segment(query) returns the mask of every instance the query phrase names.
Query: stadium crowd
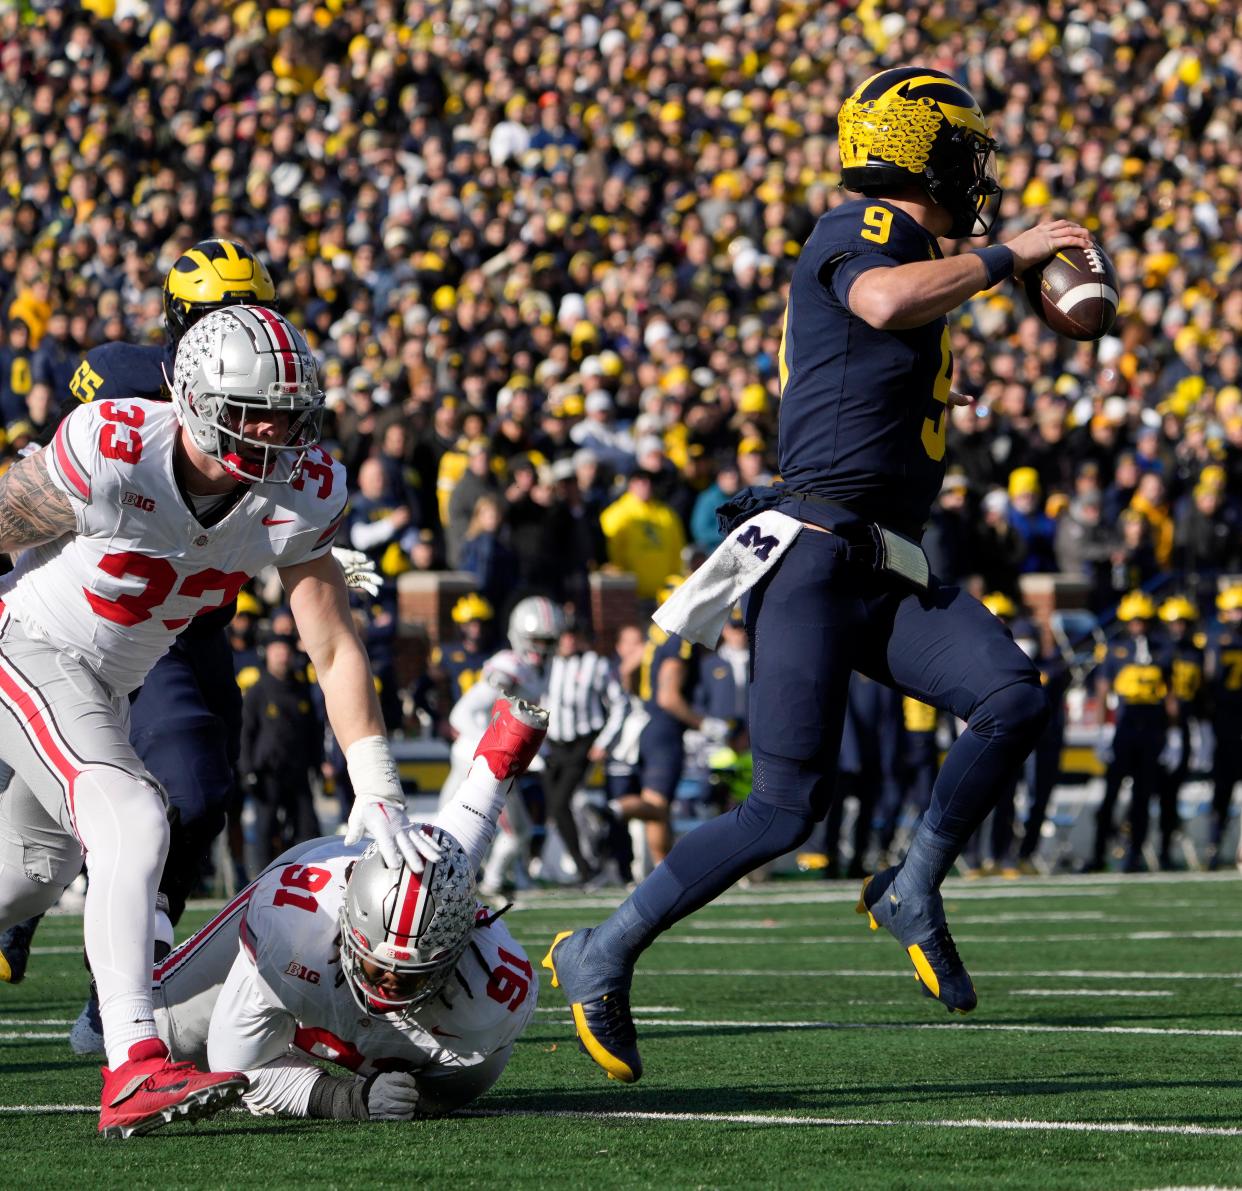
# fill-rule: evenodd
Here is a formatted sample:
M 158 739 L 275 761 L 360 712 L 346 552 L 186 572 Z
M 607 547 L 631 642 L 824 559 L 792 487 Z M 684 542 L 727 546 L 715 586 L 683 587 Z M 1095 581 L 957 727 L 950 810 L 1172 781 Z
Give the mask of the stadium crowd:
M 714 511 L 733 491 L 774 476 L 785 284 L 817 216 L 841 201 L 834 117 L 844 97 L 869 72 L 917 61 L 953 73 L 978 96 L 1001 146 L 1001 237 L 1051 211 L 1084 222 L 1112 257 L 1121 281 L 1118 326 L 1097 344 L 1053 337 L 1012 284 L 977 296 L 952 325 L 956 389 L 978 400 L 951 413 L 949 474 L 925 541 L 937 574 L 1017 599 L 1022 574 L 1060 570 L 1086 579 L 1091 607 L 1105 616 L 1134 587 L 1189 593 L 1209 613 L 1220 577 L 1242 569 L 1242 128 L 1242 18 L 1228 5 L 1112 0 L 997 5 L 980 0 L 865 0 L 857 5 L 764 0 L 478 3 L 93 0 L 83 4 L 9 4 L 0 15 L 0 296 L 0 404 L 6 461 L 48 426 L 90 346 L 162 339 L 161 279 L 181 252 L 209 235 L 246 241 L 270 267 L 282 308 L 319 354 L 331 412 L 330 436 L 355 488 L 347 543 L 371 556 L 389 581 L 405 570 L 466 569 L 498 614 L 533 593 L 584 612 L 586 575 L 605 565 L 635 572 L 643 601 L 719 540 Z

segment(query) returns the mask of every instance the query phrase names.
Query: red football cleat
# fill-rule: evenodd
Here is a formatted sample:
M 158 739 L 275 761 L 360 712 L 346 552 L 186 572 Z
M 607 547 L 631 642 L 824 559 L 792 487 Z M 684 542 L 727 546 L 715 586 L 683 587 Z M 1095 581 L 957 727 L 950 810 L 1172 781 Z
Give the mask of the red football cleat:
M 516 776 L 525 771 L 538 752 L 546 734 L 549 719 L 547 711 L 522 699 L 505 697 L 497 700 L 492 709 L 492 718 L 475 751 L 474 758 L 483 757 L 496 778 L 501 780 Z
M 173 1063 L 163 1042 L 156 1038 L 134 1044 L 129 1051 L 129 1059 L 115 1070 L 102 1067 L 103 1087 L 98 1132 L 105 1138 L 124 1138 L 149 1132 L 177 1118 L 192 1120 L 210 1115 L 236 1101 L 249 1085 L 248 1077 L 238 1072 L 199 1072 L 191 1062 Z

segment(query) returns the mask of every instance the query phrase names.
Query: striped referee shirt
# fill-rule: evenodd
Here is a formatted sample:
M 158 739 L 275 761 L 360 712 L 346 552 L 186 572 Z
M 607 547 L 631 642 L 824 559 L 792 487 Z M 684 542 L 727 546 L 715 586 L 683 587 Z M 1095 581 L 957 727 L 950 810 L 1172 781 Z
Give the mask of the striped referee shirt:
M 567 656 L 557 655 L 551 659 L 547 689 L 542 703 L 549 712 L 548 740 L 557 743 L 568 743 L 586 736 L 597 737 L 598 747 L 607 748 L 616 734 L 625 715 L 627 700 L 607 658 L 592 650 Z

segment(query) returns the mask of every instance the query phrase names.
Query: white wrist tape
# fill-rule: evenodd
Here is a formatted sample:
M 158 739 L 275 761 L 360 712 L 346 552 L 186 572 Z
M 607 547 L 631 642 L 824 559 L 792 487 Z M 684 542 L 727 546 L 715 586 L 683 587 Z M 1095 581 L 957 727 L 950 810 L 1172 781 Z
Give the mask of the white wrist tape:
M 404 798 L 396 765 L 387 741 L 383 736 L 376 735 L 359 739 L 349 746 L 345 753 L 348 774 L 356 796 L 369 796 L 404 807 Z

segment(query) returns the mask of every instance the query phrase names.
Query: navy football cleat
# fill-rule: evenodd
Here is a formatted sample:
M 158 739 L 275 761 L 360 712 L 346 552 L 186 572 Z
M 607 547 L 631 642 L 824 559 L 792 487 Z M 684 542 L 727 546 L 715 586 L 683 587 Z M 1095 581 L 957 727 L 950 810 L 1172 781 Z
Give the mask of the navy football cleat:
M 0 981 L 16 985 L 23 980 L 28 964 L 32 940 L 42 915 L 15 924 L 0 934 Z
M 642 1062 L 637 1048 L 636 1031 L 630 1010 L 629 986 L 595 992 L 590 989 L 591 974 L 582 962 L 584 946 L 591 932 L 588 928 L 580 932 L 565 931 L 558 933 L 541 965 L 552 973 L 552 987 L 562 989 L 570 1005 L 580 1048 L 604 1070 L 611 1079 L 626 1083 L 636 1082 L 642 1075 Z
M 864 881 L 856 909 L 858 913 L 867 915 L 872 931 L 884 926 L 905 948 L 914 966 L 917 979 L 926 995 L 939 1000 L 952 1012 L 966 1014 L 977 1006 L 977 998 L 971 979 L 960 958 L 944 917 L 942 899 L 937 891 L 917 902 L 899 898 L 890 888 L 901 866 L 896 866 L 880 872 Z

